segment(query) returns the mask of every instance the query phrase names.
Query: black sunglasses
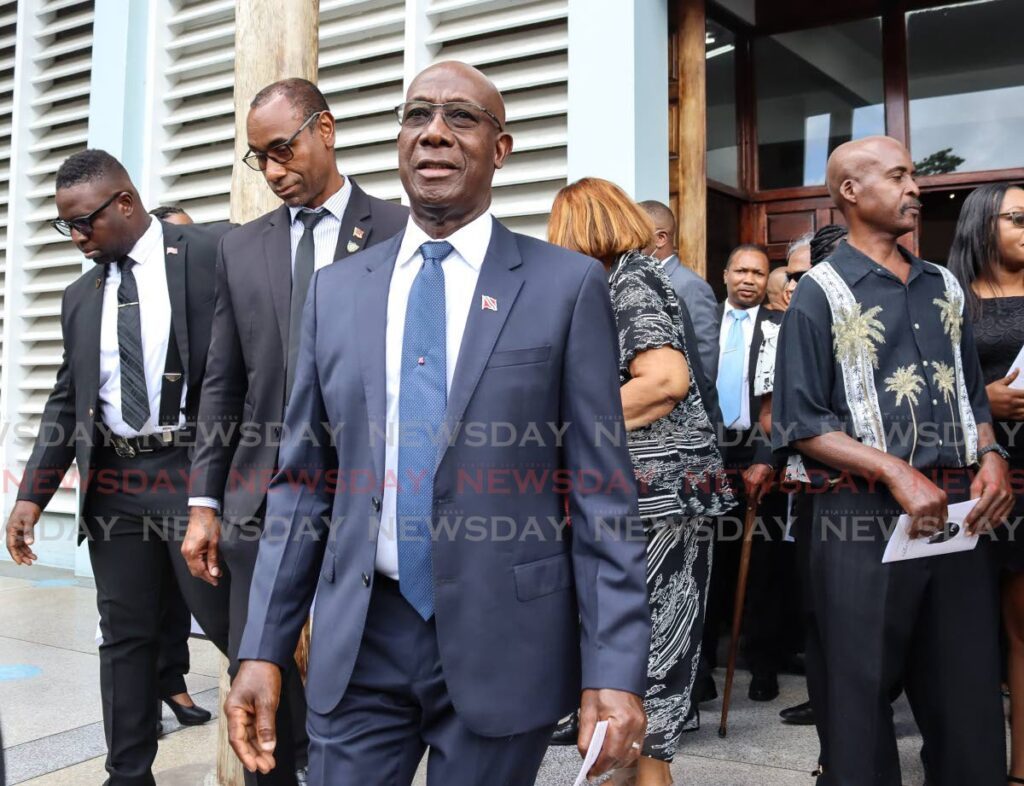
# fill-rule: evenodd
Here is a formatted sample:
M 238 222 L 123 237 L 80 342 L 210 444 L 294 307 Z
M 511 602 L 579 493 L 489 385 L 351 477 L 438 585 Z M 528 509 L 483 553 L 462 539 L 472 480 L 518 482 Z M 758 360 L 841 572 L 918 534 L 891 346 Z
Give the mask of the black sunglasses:
M 70 219 L 55 218 L 50 221 L 50 225 L 63 236 L 70 237 L 73 229 L 86 237 L 91 236 L 93 229 L 92 223 L 96 217 L 118 198 L 126 192 L 120 191 L 115 193 L 88 215 Z
M 805 273 L 810 272 L 806 270 L 802 271 L 790 272 L 787 270 L 786 272 L 787 280 L 794 283 L 798 282 Z
M 452 131 L 469 131 L 478 127 L 485 116 L 495 124 L 499 131 L 503 131 L 502 123 L 496 115 L 486 108 L 470 102 L 457 101 L 438 104 L 424 101 L 409 101 L 399 105 L 394 109 L 400 125 L 404 128 L 423 128 L 430 124 L 436 112 L 440 110 L 445 123 Z
M 1024 212 L 1018 211 L 1009 211 L 1011 212 L 999 213 L 998 215 L 1009 219 L 1015 228 L 1024 228 Z
M 292 160 L 294 155 L 291 145 L 300 134 L 317 118 L 328 110 L 320 110 L 310 115 L 292 136 L 282 143 L 276 145 L 265 152 L 251 151 L 241 159 L 245 164 L 255 171 L 265 171 L 268 159 L 280 164 L 284 164 Z

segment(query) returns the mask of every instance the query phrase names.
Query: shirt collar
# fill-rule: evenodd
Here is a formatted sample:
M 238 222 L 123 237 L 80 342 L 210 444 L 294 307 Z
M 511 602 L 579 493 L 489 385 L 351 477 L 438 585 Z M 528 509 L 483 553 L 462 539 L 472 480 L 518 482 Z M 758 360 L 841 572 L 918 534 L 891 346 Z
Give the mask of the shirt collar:
M 731 316 L 731 312 L 735 310 L 746 312 L 752 325 L 756 320 L 760 308 L 760 304 L 752 306 L 746 309 L 735 307 L 727 299 L 724 304 L 724 309 L 723 316 Z
M 669 273 L 681 264 L 676 254 L 672 254 L 661 262 L 662 269 L 665 273 Z
M 163 232 L 161 222 L 152 217 L 146 230 L 127 255 L 138 265 L 142 265 L 162 250 Z
M 326 200 L 321 207 L 341 222 L 342 219 L 352 192 L 351 179 L 345 176 L 342 187 Z M 311 209 L 304 206 L 289 206 L 290 217 L 291 223 L 294 223 L 299 212 L 305 209 Z
M 855 285 L 871 272 L 876 271 L 880 272 L 884 275 L 891 275 L 888 271 L 864 253 L 850 245 L 847 241 L 843 240 L 837 246 L 828 259 L 839 268 L 850 285 Z M 901 245 L 897 245 L 898 251 L 911 266 L 911 272 L 908 277 L 907 284 L 922 272 L 933 275 L 942 275 L 934 265 L 925 262 L 914 255 Z
M 488 210 L 446 238 L 432 238 L 416 224 L 410 214 L 404 236 L 396 260 L 396 266 L 400 267 L 409 264 L 418 254 L 420 246 L 424 243 L 439 240 L 445 240 L 452 244 L 455 250 L 474 270 L 479 271 L 485 258 L 492 234 L 493 218 Z

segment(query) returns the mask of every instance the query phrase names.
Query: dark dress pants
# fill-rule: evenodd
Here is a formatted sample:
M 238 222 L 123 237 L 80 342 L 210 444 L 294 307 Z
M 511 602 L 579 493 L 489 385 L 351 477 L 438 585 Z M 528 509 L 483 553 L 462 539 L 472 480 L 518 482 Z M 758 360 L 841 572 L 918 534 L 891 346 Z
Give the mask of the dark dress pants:
M 810 573 L 815 614 L 826 665 L 825 736 L 829 745 L 821 786 L 898 786 L 902 783 L 891 706 L 891 691 L 902 681 L 924 742 L 926 775 L 930 786 L 1003 786 L 1006 780 L 1005 739 L 999 673 L 997 587 L 987 541 L 968 552 L 883 564 L 886 530 L 893 525 L 900 508 L 888 493 L 842 490 L 815 493 Z
M 409 786 L 425 750 L 429 748 L 427 786 L 533 786 L 555 722 L 516 736 L 495 738 L 479 736 L 466 727 L 452 705 L 441 666 L 434 621 L 423 621 L 401 595 L 395 581 L 376 575 L 361 646 L 348 687 L 338 706 L 328 714 L 309 712 L 310 755 L 309 786 Z M 317 623 L 314 613 L 314 638 Z
M 168 596 L 160 633 L 161 637 L 158 660 L 158 670 L 159 690 L 161 698 L 172 696 L 187 692 L 185 676 L 190 670 L 190 657 L 188 642 L 191 632 L 191 614 L 179 587 L 175 583 Z
M 308 759 L 308 737 L 306 733 L 306 705 L 304 688 L 297 665 L 293 664 L 282 676 L 282 691 L 276 719 L 277 747 L 275 751 L 275 769 L 267 774 L 244 772 L 246 786 L 296 786 L 296 770 L 306 766 Z M 230 579 L 230 625 L 228 639 L 229 670 L 232 679 L 237 672 L 238 666 L 237 656 L 248 613 L 249 597 L 262 528 L 258 518 L 244 525 L 223 524 L 220 550 L 222 566 L 226 566 Z
M 83 518 L 96 585 L 102 642 L 99 651 L 101 691 L 110 786 L 153 786 L 151 767 L 157 748 L 156 724 L 159 719 L 160 678 L 158 668 L 165 615 L 178 590 L 214 645 L 227 652 L 227 594 L 190 576 L 180 550 L 180 540 L 184 533 L 186 505 L 185 485 L 189 464 L 186 448 L 174 447 L 125 459 L 104 448 L 96 448 L 96 473 L 84 506 Z

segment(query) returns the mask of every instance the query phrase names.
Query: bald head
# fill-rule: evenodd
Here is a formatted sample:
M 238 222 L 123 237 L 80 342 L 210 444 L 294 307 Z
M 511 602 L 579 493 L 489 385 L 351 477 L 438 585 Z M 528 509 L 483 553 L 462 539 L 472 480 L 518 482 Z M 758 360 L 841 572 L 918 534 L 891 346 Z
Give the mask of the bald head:
M 651 219 L 655 227 L 655 231 L 651 246 L 644 251 L 662 261 L 676 253 L 675 247 L 677 230 L 675 215 L 668 206 L 658 200 L 646 200 L 639 203 Z
M 785 296 L 788 280 L 786 268 L 779 267 L 772 270 L 768 277 L 766 294 L 767 304 L 771 310 L 782 311 L 786 309 L 787 304 Z
M 908 150 L 897 140 L 883 136 L 872 136 L 842 144 L 833 151 L 828 161 L 826 177 L 830 197 L 852 226 L 858 224 L 898 236 L 914 229 L 920 206 L 918 188 L 913 178 L 914 166 Z
M 503 128 L 506 122 L 505 106 L 502 96 L 494 84 L 478 69 L 460 61 L 443 61 L 425 69 L 411 82 L 407 95 L 407 100 L 429 100 L 426 95 L 433 92 L 439 83 L 445 85 L 445 90 L 453 94 L 438 103 L 453 101 L 466 101 L 478 104 L 492 112 L 500 121 Z
M 399 175 L 408 195 L 412 219 L 434 239 L 444 238 L 485 212 L 490 204 L 492 183 L 495 170 L 502 167 L 512 148 L 512 137 L 505 129 L 506 116 L 504 102 L 495 85 L 476 68 L 460 62 L 445 61 L 425 69 L 411 83 L 400 115 L 401 129 L 398 138 Z

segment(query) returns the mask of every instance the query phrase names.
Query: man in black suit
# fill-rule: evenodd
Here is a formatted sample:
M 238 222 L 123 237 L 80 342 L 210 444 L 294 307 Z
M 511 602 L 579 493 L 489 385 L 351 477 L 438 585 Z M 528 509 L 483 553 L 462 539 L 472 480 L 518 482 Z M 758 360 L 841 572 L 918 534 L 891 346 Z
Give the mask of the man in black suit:
M 761 496 L 759 513 L 762 523 L 757 536 L 767 531 L 773 540 L 757 537 L 751 570 L 745 628 L 747 653 L 753 673 L 748 695 L 752 700 L 769 701 L 778 695 L 777 674 L 782 656 L 778 644 L 777 615 L 773 612 L 777 591 L 770 585 L 776 561 L 773 552 L 765 556 L 782 536 L 774 531 L 785 516 L 785 497 L 771 493 L 760 496 L 763 487 L 771 477 L 773 460 L 770 444 L 758 422 L 762 399 L 752 393 L 758 353 L 764 337 L 764 322 L 780 323 L 782 314 L 764 307 L 770 264 L 764 248 L 749 244 L 735 247 L 727 262 L 724 277 L 728 296 L 718 309 L 719 348 L 717 387 L 724 428 L 722 442 L 725 465 L 744 504 L 737 510 L 744 511 L 748 497 Z M 707 668 L 715 664 L 718 635 L 724 622 L 731 618 L 733 591 L 738 563 L 742 513 L 719 524 L 722 542 L 716 545 L 716 561 L 712 579 L 702 660 Z M 704 699 L 716 694 L 708 673 L 703 675 L 700 690 Z
M 227 643 L 227 594 L 192 578 L 180 554 L 188 489 L 189 445 L 198 408 L 213 315 L 215 238 L 208 233 L 164 224 L 148 215 L 123 165 L 103 150 L 88 150 L 69 157 L 56 173 L 56 203 L 59 217 L 52 224 L 97 265 L 66 288 L 61 313 L 64 356 L 7 527 L 7 547 L 16 563 L 33 564 L 33 528 L 73 460 L 81 476 L 82 539 L 88 537 L 101 624 L 100 669 L 109 786 L 153 786 L 152 763 L 157 749 L 158 693 L 157 667 L 162 613 L 177 584 L 207 635 L 225 651 Z
M 193 574 L 214 585 L 224 582 L 223 561 L 230 577 L 231 613 L 229 648 L 233 675 L 238 667 L 236 658 L 247 615 L 249 593 L 266 503 L 266 488 L 277 467 L 284 410 L 292 386 L 300 332 L 298 323 L 313 271 L 393 236 L 405 227 L 408 209 L 367 195 L 351 178 L 340 175 L 335 158 L 335 124 L 323 94 L 309 81 L 289 78 L 264 88 L 252 101 L 247 123 L 249 152 L 244 161 L 263 173 L 269 186 L 285 203 L 277 209 L 227 234 L 221 242 L 214 328 L 200 413 L 189 531 L 183 550 Z M 305 703 L 297 668 L 287 675 L 277 722 L 278 733 L 277 766 L 270 774 L 246 774 L 247 783 L 295 785 L 295 770 L 305 766 Z M 225 523 L 222 533 L 217 517 L 218 511 Z

